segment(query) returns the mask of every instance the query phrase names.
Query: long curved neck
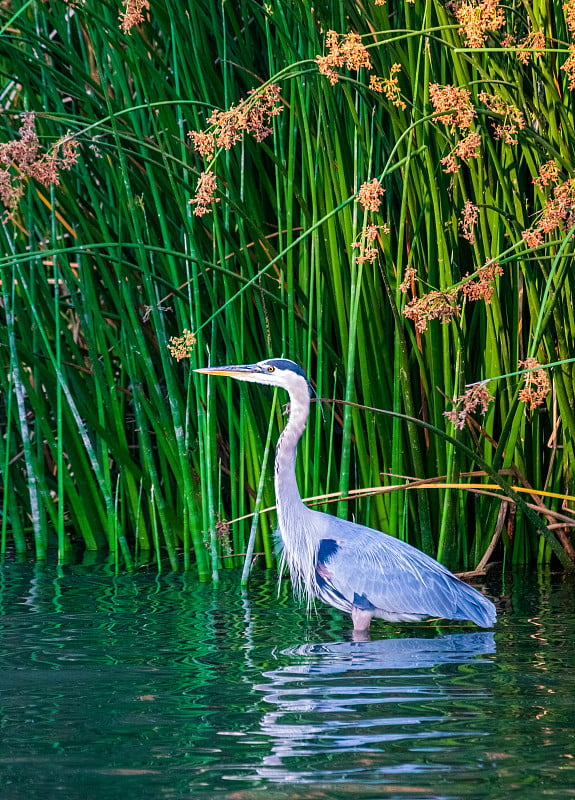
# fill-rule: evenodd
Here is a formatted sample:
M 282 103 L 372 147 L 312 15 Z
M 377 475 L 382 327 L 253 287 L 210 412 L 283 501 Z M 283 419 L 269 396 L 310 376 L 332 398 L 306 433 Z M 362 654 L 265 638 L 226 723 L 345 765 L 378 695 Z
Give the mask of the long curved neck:
M 297 483 L 295 470 L 297 446 L 304 430 L 309 414 L 310 401 L 308 387 L 303 384 L 301 389 L 290 391 L 290 410 L 287 424 L 279 437 L 276 449 L 275 468 L 275 489 L 279 527 L 284 541 L 293 528 L 294 516 L 301 515 L 302 511 L 306 509 L 302 502 Z
M 296 595 L 305 597 L 309 607 L 318 593 L 318 589 L 315 571 L 316 545 L 311 518 L 313 512 L 303 504 L 297 484 L 295 470 L 297 445 L 302 435 L 309 415 L 310 401 L 308 385 L 306 381 L 303 381 L 290 389 L 290 412 L 287 424 L 279 438 L 276 449 L 275 472 L 275 488 L 279 531 L 283 542 L 282 565 L 286 562 L 289 567 L 292 584 Z M 284 568 L 280 566 L 280 576 Z

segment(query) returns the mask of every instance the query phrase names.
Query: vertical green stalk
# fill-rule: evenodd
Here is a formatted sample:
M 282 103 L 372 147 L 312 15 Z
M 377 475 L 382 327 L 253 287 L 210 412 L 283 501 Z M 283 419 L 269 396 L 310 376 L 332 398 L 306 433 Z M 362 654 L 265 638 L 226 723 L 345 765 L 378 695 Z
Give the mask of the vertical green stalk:
M 26 541 L 20 517 L 20 510 L 16 503 L 14 493 L 11 486 L 10 465 L 10 456 L 13 432 L 12 417 L 12 401 L 14 394 L 11 388 L 12 374 L 8 371 L 5 394 L 7 399 L 6 406 L 6 438 L 0 436 L 0 464 L 2 464 L 2 486 L 3 490 L 2 503 L 2 517 L 0 558 L 4 559 L 6 552 L 8 528 L 8 521 L 10 521 L 10 527 L 15 548 L 17 553 L 26 553 L 27 548 Z
M 67 546 L 64 524 L 64 474 L 63 441 L 62 392 L 60 382 L 56 383 L 56 432 L 57 446 L 56 459 L 57 481 L 57 528 L 58 550 L 58 564 L 64 563 Z M 55 253 L 53 261 L 54 298 L 55 356 L 57 368 L 61 373 L 62 367 L 62 346 L 60 326 L 60 287 L 58 263 L 58 257 Z M 57 233 L 55 211 L 55 195 L 54 188 L 52 185 L 50 196 L 51 205 L 52 241 L 57 241 Z
M 215 437 L 212 436 L 212 416 L 211 412 L 212 402 L 211 382 L 208 377 L 206 391 L 206 398 L 205 425 L 204 429 L 205 433 L 205 445 L 206 473 L 208 477 L 206 489 L 209 514 L 209 533 L 210 537 L 209 541 L 211 562 L 211 575 L 213 581 L 217 581 L 219 577 L 218 564 L 218 552 L 216 536 L 214 503 L 213 490 L 213 480 L 214 472 L 212 460 L 212 448 L 211 444 Z
M 361 293 L 362 263 L 358 263 L 355 249 L 353 247 L 350 260 L 350 274 L 349 327 L 348 346 L 346 354 L 346 378 L 343 413 L 342 447 L 340 469 L 339 492 L 344 496 L 348 494 L 351 445 L 352 421 L 352 410 L 350 404 L 354 399 L 354 381 L 356 346 L 356 338 L 359 304 Z M 360 179 L 359 146 L 357 128 L 354 128 L 354 195 L 359 191 Z M 353 205 L 352 241 L 355 241 L 357 234 L 358 216 L 357 203 Z M 339 501 L 337 508 L 337 516 L 344 519 L 347 515 L 347 505 L 346 501 Z M 347 245 L 351 247 L 351 241 Z
M 10 377 L 15 395 L 26 470 L 28 493 L 30 505 L 30 517 L 34 534 L 36 557 L 43 560 L 46 556 L 47 533 L 41 512 L 38 482 L 31 444 L 32 440 L 28 422 L 24 388 L 21 377 L 21 367 L 16 344 L 15 319 L 16 289 L 17 282 L 15 267 L 10 272 L 10 293 L 6 284 L 5 272 L 0 283 L 6 318 L 6 325 L 10 357 Z
M 241 585 L 247 585 L 252 567 L 252 561 L 256 538 L 260 510 L 265 482 L 267 462 L 271 448 L 271 438 L 274 427 L 276 414 L 277 388 L 274 391 L 265 445 L 253 515 L 252 523 L 244 560 L 241 581 Z

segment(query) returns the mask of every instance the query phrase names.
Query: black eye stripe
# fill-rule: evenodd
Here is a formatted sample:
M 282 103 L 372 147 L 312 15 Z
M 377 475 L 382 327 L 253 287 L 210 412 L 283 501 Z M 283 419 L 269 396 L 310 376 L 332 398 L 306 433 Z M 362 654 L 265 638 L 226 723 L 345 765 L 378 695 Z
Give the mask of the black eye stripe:
M 279 370 L 292 372 L 302 377 L 307 380 L 305 372 L 297 364 L 290 360 L 281 358 L 279 359 L 266 359 L 262 365 L 265 370 L 269 370 L 269 367 L 273 367 L 274 372 Z

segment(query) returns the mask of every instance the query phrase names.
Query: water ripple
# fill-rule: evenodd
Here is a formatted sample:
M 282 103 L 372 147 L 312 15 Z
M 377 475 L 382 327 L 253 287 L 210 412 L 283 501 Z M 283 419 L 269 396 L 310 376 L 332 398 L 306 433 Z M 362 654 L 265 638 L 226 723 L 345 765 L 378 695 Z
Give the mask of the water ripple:
M 68 800 L 84 800 L 89 785 L 90 800 L 103 800 L 123 794 L 145 800 L 203 798 L 251 800 L 264 790 L 269 800 L 298 800 L 471 798 L 478 800 L 565 798 L 575 783 L 575 753 L 572 734 L 575 711 L 575 603 L 573 585 L 563 578 L 537 582 L 522 577 L 508 585 L 506 614 L 502 614 L 494 634 L 459 626 L 443 634 L 432 625 L 392 625 L 376 621 L 372 641 L 352 641 L 347 617 L 322 606 L 309 616 L 283 586 L 278 601 L 275 575 L 255 575 L 248 592 L 240 590 L 238 575 L 223 575 L 219 587 L 198 583 L 189 575 L 158 575 L 144 572 L 129 576 L 27 565 L 5 565 L 0 576 L 0 780 L 3 797 L 18 800 L 63 796 Z

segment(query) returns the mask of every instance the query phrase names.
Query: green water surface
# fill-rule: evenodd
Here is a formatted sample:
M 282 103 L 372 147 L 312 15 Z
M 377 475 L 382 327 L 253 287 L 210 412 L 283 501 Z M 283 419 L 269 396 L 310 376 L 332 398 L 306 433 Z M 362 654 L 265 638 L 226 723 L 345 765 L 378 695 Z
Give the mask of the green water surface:
M 116 578 L 104 569 L 9 564 L 0 570 L 0 797 L 4 800 L 47 798 L 114 800 L 178 798 L 279 799 L 352 798 L 481 798 L 529 800 L 575 796 L 575 606 L 573 581 L 560 575 L 493 577 L 486 588 L 498 605 L 499 619 L 494 632 L 481 632 L 471 626 L 374 623 L 371 641 L 353 642 L 347 617 L 323 606 L 309 617 L 291 597 L 286 583 L 278 599 L 274 575 L 257 575 L 247 594 L 240 593 L 238 575 L 226 576 L 217 589 L 180 574 L 157 576 L 151 571 Z

